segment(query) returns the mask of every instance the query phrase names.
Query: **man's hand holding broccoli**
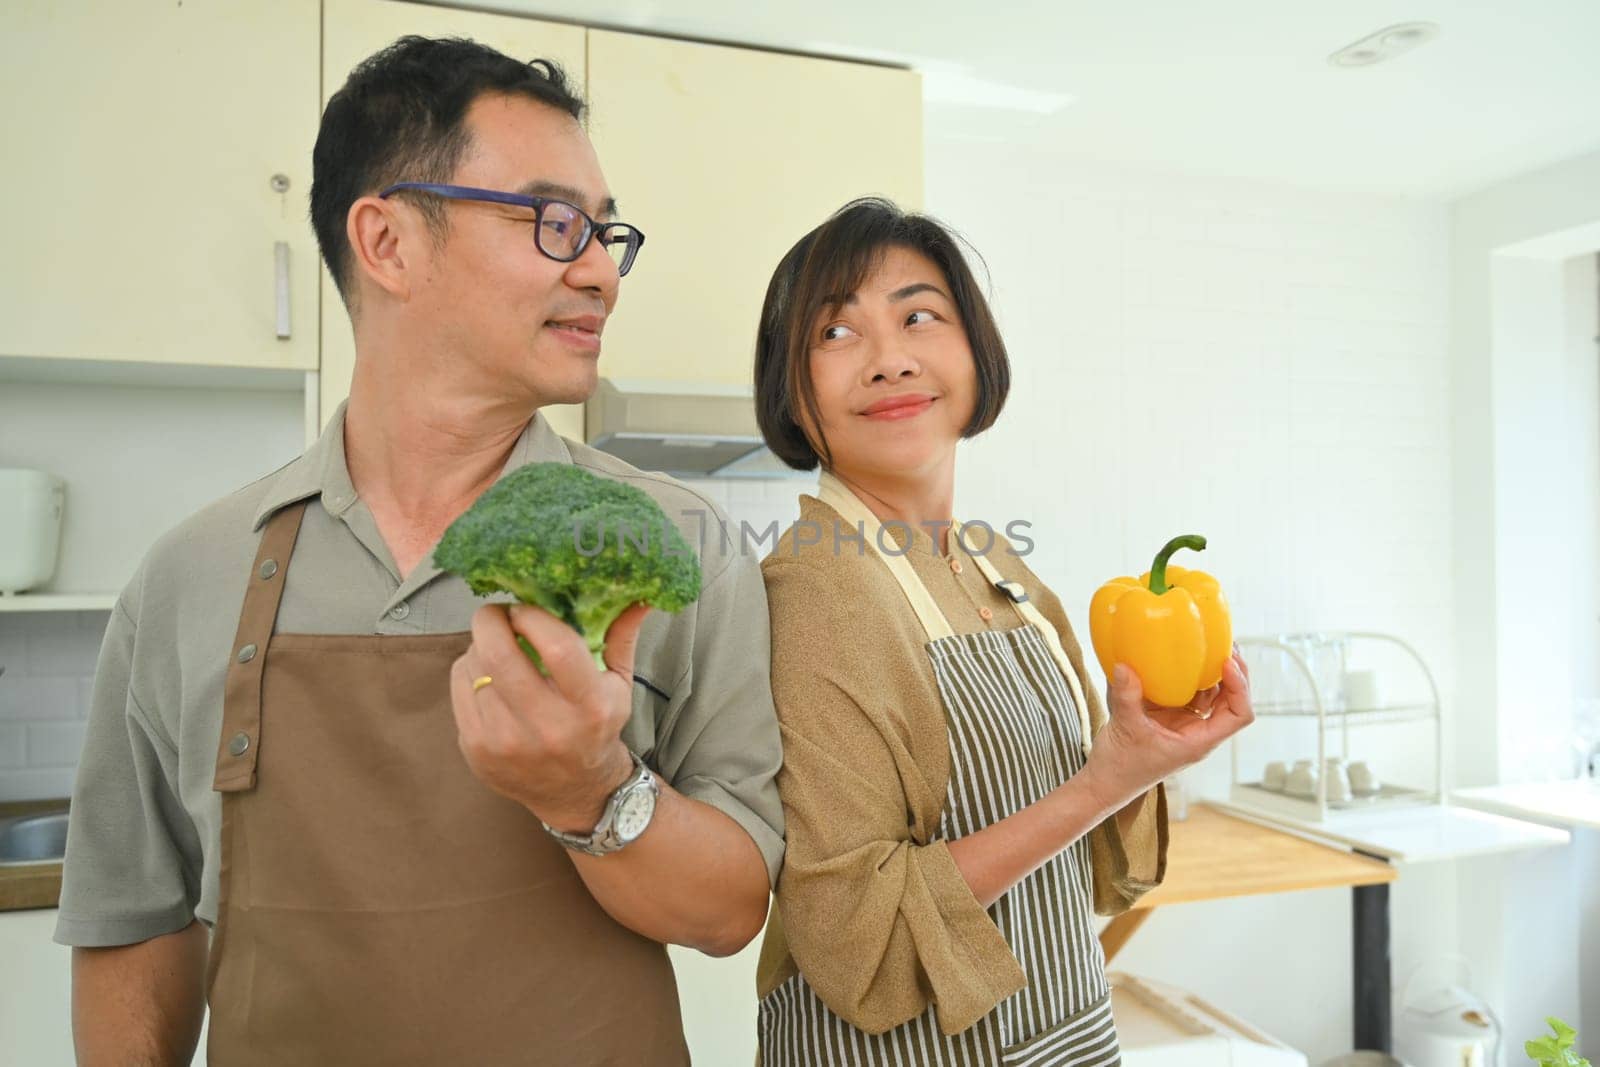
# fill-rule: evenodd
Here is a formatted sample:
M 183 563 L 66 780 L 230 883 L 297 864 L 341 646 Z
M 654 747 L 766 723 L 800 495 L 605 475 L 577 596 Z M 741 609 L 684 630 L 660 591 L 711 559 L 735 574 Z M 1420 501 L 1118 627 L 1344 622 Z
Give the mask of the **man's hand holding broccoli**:
M 633 764 L 619 737 L 632 711 L 634 654 L 641 625 L 651 606 L 675 612 L 699 597 L 700 571 L 695 555 L 654 501 L 642 491 L 565 464 L 545 463 L 525 466 L 502 478 L 447 530 L 434 555 L 437 565 L 464 578 L 476 594 L 511 593 L 521 604 L 484 604 L 472 618 L 472 644 L 451 668 L 452 699 L 462 752 L 476 777 L 559 829 L 585 833 L 597 821 L 611 792 L 629 776 Z M 484 675 L 494 682 L 475 691 L 471 682 Z

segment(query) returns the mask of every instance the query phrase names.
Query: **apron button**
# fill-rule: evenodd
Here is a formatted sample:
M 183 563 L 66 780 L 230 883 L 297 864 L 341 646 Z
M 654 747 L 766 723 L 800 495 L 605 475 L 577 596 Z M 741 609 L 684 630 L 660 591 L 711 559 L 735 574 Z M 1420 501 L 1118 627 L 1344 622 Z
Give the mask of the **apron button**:
M 228 746 L 228 750 L 230 754 L 236 757 L 242 756 L 248 749 L 250 745 L 250 739 L 247 733 L 241 732 L 233 736 L 230 740 Z
M 956 574 L 961 574 L 963 571 L 963 567 L 959 559 L 953 559 L 950 563 L 951 570 Z
M 255 656 L 257 652 L 257 646 L 254 644 L 247 644 L 240 649 L 237 657 L 238 663 L 246 663 L 252 660 Z
M 259 573 L 262 580 L 269 580 L 278 572 L 278 566 L 275 560 L 268 559 L 260 567 Z
M 403 620 L 409 616 L 411 610 L 408 603 L 402 602 L 394 607 L 389 613 L 391 618 L 397 620 Z
M 979 611 L 980 618 L 987 622 L 993 618 L 993 612 L 988 607 L 982 607 Z

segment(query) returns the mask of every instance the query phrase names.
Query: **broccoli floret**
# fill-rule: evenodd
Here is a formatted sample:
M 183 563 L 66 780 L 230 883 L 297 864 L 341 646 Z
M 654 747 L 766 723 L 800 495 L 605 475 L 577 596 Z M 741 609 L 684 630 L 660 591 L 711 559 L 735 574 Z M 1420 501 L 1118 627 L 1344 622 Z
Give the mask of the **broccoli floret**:
M 461 576 L 477 596 L 508 592 L 522 602 L 538 605 L 569 624 L 583 636 L 599 669 L 605 669 L 604 640 L 611 623 L 632 604 L 640 602 L 675 613 L 698 598 L 702 578 L 697 557 L 651 496 L 638 489 L 563 463 L 537 463 L 522 466 L 499 480 L 447 529 L 433 555 L 438 568 Z M 520 635 L 517 640 L 542 672 L 547 673 L 535 650 Z

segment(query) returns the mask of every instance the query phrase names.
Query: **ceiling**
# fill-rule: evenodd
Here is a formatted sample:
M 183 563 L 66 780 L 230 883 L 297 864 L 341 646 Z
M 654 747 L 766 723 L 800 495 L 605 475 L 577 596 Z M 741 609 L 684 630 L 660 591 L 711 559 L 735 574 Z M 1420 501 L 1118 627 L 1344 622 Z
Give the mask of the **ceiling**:
M 806 52 L 901 63 L 924 72 L 929 140 L 1031 140 L 1069 156 L 1326 188 L 1446 199 L 1600 147 L 1600 0 L 1207 0 L 1061 0 L 1049 4 L 994 0 L 735 2 L 703 0 L 476 0 L 471 4 L 578 22 Z M 1439 24 L 1438 38 L 1376 66 L 1342 70 L 1327 63 L 1329 54 L 1387 25 L 1420 20 Z

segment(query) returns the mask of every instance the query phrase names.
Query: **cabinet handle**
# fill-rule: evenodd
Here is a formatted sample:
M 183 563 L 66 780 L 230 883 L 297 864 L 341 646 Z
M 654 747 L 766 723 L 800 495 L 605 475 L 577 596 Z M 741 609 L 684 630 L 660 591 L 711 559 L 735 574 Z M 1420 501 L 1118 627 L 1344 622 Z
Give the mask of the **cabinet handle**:
M 275 265 L 276 337 L 280 339 L 287 339 L 291 337 L 289 243 L 280 240 L 274 245 Z

